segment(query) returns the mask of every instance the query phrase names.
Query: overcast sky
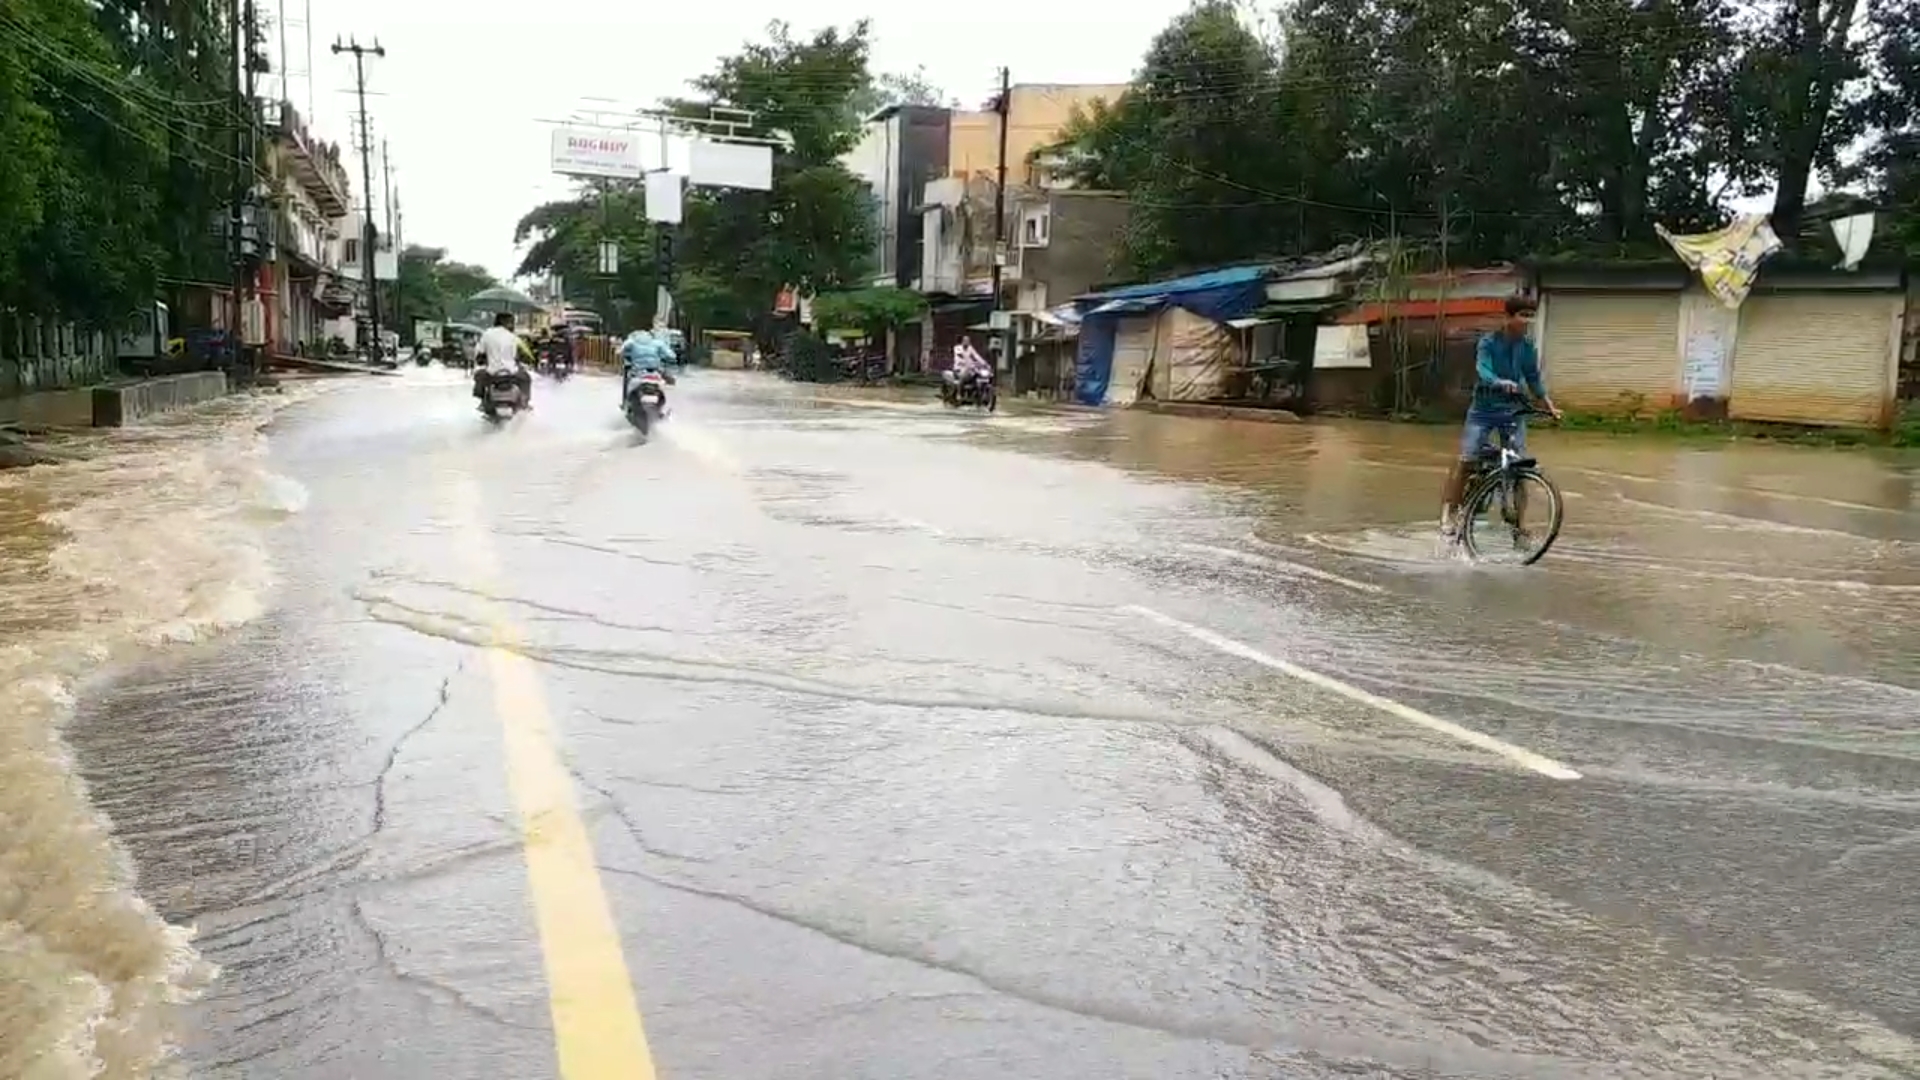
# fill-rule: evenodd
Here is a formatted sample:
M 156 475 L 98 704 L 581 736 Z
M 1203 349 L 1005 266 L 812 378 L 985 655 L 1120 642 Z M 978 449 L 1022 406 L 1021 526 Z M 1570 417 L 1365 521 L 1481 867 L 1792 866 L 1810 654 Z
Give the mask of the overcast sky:
M 571 189 L 548 169 L 550 120 L 565 119 L 596 97 L 649 106 L 662 96 L 686 93 L 686 80 L 707 71 L 783 14 L 799 33 L 868 16 L 873 20 L 875 72 L 925 70 L 932 83 L 972 107 L 993 92 L 997 67 L 1007 64 L 1016 82 L 1122 82 L 1130 78 L 1155 33 L 1188 4 L 1186 0 L 1117 4 L 1107 0 L 978 0 L 963 6 L 873 4 L 834 0 L 798 5 L 756 0 L 700 0 L 672 4 L 626 0 L 542 0 L 536 3 L 454 3 L 449 0 L 312 0 L 312 121 L 323 137 L 346 142 L 354 106 L 352 57 L 328 51 L 336 35 L 380 40 L 389 55 L 367 61 L 374 144 L 388 140 L 407 242 L 447 247 L 454 259 L 481 263 L 503 277 L 518 264 L 511 231 L 524 211 Z M 301 26 L 308 0 L 262 0 L 264 16 L 286 15 L 290 99 L 306 113 L 309 90 Z M 269 49 L 279 52 L 278 29 L 268 29 Z

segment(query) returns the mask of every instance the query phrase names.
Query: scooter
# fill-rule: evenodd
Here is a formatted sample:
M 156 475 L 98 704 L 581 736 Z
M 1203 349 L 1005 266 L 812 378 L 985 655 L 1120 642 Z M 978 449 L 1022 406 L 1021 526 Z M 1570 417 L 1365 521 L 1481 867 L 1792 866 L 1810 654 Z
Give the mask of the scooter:
M 625 416 L 631 425 L 645 438 L 649 436 L 652 425 L 665 418 L 664 399 L 664 387 L 672 382 L 663 373 L 655 371 L 643 371 L 630 376 L 624 407 Z
M 490 423 L 497 425 L 526 408 L 527 404 L 520 385 L 514 374 L 497 373 L 487 376 L 480 407 L 483 414 Z

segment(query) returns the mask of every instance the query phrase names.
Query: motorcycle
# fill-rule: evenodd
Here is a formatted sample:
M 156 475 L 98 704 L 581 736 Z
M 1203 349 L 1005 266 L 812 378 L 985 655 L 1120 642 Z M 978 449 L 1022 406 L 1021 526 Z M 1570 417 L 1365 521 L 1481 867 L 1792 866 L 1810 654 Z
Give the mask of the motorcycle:
M 942 401 L 947 407 L 956 409 L 966 406 L 973 406 L 987 412 L 997 411 L 997 393 L 992 375 L 984 374 L 962 380 L 951 376 L 950 371 L 947 377 L 943 378 L 940 393 Z
M 644 438 L 650 434 L 651 426 L 664 418 L 664 386 L 670 382 L 660 371 L 644 371 L 633 375 L 629 381 L 624 409 L 627 420 Z
M 483 414 L 490 423 L 497 424 L 525 409 L 528 404 L 514 375 L 501 373 L 491 375 L 487 377 L 480 407 Z

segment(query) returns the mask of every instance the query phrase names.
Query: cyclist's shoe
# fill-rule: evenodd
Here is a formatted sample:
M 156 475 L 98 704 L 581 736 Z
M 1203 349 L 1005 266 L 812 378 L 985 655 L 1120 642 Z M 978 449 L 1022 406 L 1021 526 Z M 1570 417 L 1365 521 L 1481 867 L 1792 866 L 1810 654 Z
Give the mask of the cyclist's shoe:
M 1514 549 L 1520 552 L 1525 552 L 1531 550 L 1535 542 L 1535 538 L 1531 530 L 1516 526 L 1511 529 L 1511 533 Z
M 1460 528 L 1460 512 L 1443 509 L 1440 521 L 1440 537 L 1448 546 L 1459 542 Z

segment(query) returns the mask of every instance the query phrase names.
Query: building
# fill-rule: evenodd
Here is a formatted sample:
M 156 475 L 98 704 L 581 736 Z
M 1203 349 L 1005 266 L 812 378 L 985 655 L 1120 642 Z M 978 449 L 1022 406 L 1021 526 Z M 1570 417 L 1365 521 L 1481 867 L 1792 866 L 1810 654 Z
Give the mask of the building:
M 260 294 L 265 306 L 266 337 L 269 350 L 281 356 L 322 349 L 329 335 L 329 321 L 351 316 L 357 293 L 342 279 L 340 232 L 351 216 L 351 184 L 337 145 L 314 138 L 294 106 L 282 101 L 268 108 L 269 129 L 272 134 L 270 157 L 273 257 L 261 271 Z
M 1097 101 L 1113 102 L 1130 88 L 1125 84 L 1021 84 L 1010 88 L 1005 162 L 1012 182 L 1055 187 L 1046 176 L 1037 174 L 1031 165 L 1037 151 L 1056 142 L 1076 110 L 1087 110 Z M 999 116 L 992 110 L 954 111 L 951 116 L 947 176 L 995 178 L 999 162 Z
M 1005 220 L 996 228 L 1001 116 L 992 111 L 951 113 L 946 175 L 927 182 L 919 203 L 921 218 L 920 269 L 913 286 L 929 298 L 929 315 L 920 338 L 932 365 L 941 366 L 962 335 L 1011 343 L 1011 351 L 997 359 L 1001 369 L 1012 373 L 1015 392 L 1056 387 L 1058 368 L 1033 356 L 1040 344 L 1070 335 L 1073 323 L 1045 313 L 1111 276 L 1115 243 L 1126 226 L 1127 204 L 1117 193 L 1071 191 L 1033 162 L 1039 150 L 1057 141 L 1076 110 L 1117 97 L 1127 88 L 1120 84 L 1014 86 L 1008 95 L 1006 164 Z M 992 278 L 998 260 L 1003 291 L 998 306 L 1012 312 L 1005 337 L 994 332 Z
M 890 105 L 867 119 L 860 142 L 842 161 L 866 183 L 872 199 L 874 241 L 872 285 L 913 288 L 920 274 L 923 219 L 915 210 L 929 181 L 947 175 L 951 109 L 916 105 Z
M 1557 405 L 1582 411 L 1648 415 L 1682 409 L 1693 415 L 1826 426 L 1885 427 L 1892 421 L 1898 397 L 1908 281 L 1903 266 L 1865 266 L 1851 272 L 1775 258 L 1763 265 L 1750 294 L 1738 309 L 1728 309 L 1710 296 L 1692 273 L 1676 262 L 1537 265 L 1531 269 L 1541 302 L 1535 325 L 1544 370 Z

